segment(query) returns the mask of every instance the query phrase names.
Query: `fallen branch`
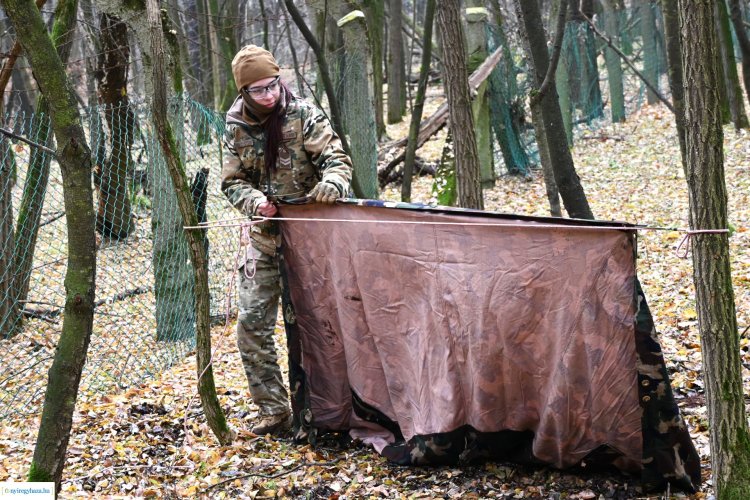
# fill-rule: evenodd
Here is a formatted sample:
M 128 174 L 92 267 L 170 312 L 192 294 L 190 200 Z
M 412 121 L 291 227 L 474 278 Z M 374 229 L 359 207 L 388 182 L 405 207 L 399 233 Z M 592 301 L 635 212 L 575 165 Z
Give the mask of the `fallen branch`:
M 626 140 L 620 136 L 612 136 L 604 134 L 599 135 L 584 136 L 579 139 L 581 141 L 594 140 L 598 140 L 602 141 L 611 140 L 620 142 Z
M 415 175 L 420 176 L 430 175 L 434 176 L 436 173 L 436 167 L 433 165 L 420 162 L 415 165 L 416 169 Z M 384 184 L 382 185 L 387 185 L 398 181 L 403 178 L 403 169 L 393 168 L 389 173 L 387 177 L 383 180 Z
M 104 304 L 108 304 L 123 300 L 130 297 L 148 293 L 153 290 L 153 287 L 148 287 L 145 286 L 141 287 L 137 287 L 133 289 L 125 291 L 115 295 L 108 298 L 97 300 L 94 305 L 96 307 L 100 306 Z
M 110 304 L 124 299 L 130 297 L 148 293 L 153 290 L 153 287 L 147 287 L 139 287 L 119 293 L 113 296 L 106 298 L 97 300 L 94 305 L 94 309 L 105 304 Z M 41 319 L 51 322 L 51 318 L 54 318 L 58 316 L 63 312 L 64 306 L 60 306 L 55 309 L 40 309 L 24 308 L 22 312 L 24 316 L 28 317 Z M 51 303 L 24 301 L 26 303 L 33 303 L 55 305 Z
M 417 149 L 423 145 L 429 138 L 440 130 L 446 124 L 448 117 L 448 103 L 443 103 L 434 114 L 421 122 L 417 140 Z M 484 60 L 484 61 L 472 74 L 469 78 L 469 85 L 472 91 L 475 91 L 488 77 L 500 60 L 502 56 L 501 48 L 499 48 Z M 382 169 L 378 170 L 378 178 L 382 188 L 385 184 L 384 180 L 388 178 L 392 169 L 397 165 L 402 162 L 405 156 L 405 151 L 402 152 L 392 160 Z M 379 154 L 379 160 L 383 160 L 386 152 L 396 148 L 402 148 L 406 146 L 408 138 L 404 138 L 399 140 L 390 142 L 384 146 Z
M 245 479 L 251 477 L 260 477 L 266 479 L 272 479 L 289 474 L 304 467 L 315 466 L 327 466 L 334 465 L 342 460 L 340 459 L 324 462 L 303 462 L 290 469 L 273 474 L 253 473 L 249 473 L 235 476 L 207 487 L 201 493 L 203 494 L 221 485 L 232 482 L 239 479 Z

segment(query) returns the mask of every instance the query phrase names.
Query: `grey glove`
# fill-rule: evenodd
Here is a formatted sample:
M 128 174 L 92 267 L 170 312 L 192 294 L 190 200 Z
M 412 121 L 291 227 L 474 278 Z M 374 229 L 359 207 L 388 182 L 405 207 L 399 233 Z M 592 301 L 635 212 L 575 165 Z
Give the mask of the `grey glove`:
M 307 194 L 307 197 L 315 200 L 315 201 L 329 204 L 333 204 L 340 195 L 338 188 L 329 182 L 321 181 Z

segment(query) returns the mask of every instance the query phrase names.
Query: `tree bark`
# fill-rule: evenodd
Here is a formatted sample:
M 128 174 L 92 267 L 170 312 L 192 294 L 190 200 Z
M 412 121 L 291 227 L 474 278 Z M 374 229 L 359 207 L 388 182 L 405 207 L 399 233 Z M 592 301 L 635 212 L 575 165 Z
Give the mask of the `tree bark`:
M 461 25 L 459 0 L 441 0 L 436 7 L 437 23 L 441 33 L 442 41 L 445 84 L 451 124 L 453 135 L 456 164 L 456 189 L 458 205 L 465 208 L 483 209 L 484 205 L 480 179 L 481 174 L 474 125 L 465 55 L 466 51 Z
M 580 5 L 578 1 L 570 2 L 571 12 L 569 22 L 575 35 L 572 44 L 578 47 L 577 51 L 580 59 L 579 76 L 580 87 L 577 104 L 582 111 L 585 119 L 589 120 L 603 116 L 603 103 L 599 81 L 599 75 L 594 35 L 590 26 L 585 20 L 592 17 L 593 9 L 591 0 L 581 0 Z
M 410 126 L 404 161 L 401 200 L 405 202 L 411 202 L 411 186 L 417 147 L 419 129 L 424 106 L 427 83 L 429 74 L 432 46 L 431 41 L 435 7 L 435 0 L 427 0 L 425 9 L 424 28 L 424 40 L 418 86 L 411 117 Z
M 680 31 L 678 15 L 678 0 L 661 0 L 664 23 L 666 46 L 666 52 L 668 64 L 668 79 L 671 90 L 674 110 L 676 128 L 681 154 L 681 160 L 683 171 L 687 175 L 687 165 L 685 115 L 682 56 L 682 51 L 680 39 Z
M 703 360 L 703 372 L 709 421 L 713 483 L 718 500 L 750 498 L 750 436 L 744 399 L 739 339 L 731 276 L 728 234 L 724 232 L 719 234 L 701 233 L 693 234 L 693 273 Z M 687 130 L 687 177 L 690 212 L 690 228 L 695 231 L 728 229 L 726 189 L 723 164 L 723 131 L 719 114 L 717 89 L 720 85 L 716 65 L 718 48 L 712 2 L 708 0 L 679 0 L 680 30 L 683 52 L 682 57 L 685 79 L 685 107 Z
M 401 121 L 406 109 L 406 79 L 404 46 L 401 27 L 403 23 L 402 14 L 402 0 L 389 0 L 390 21 L 389 26 L 389 56 L 387 114 L 388 123 L 397 123 Z
M 625 113 L 623 81 L 623 72 L 619 57 L 611 47 L 607 46 L 605 49 L 605 58 L 607 70 L 610 95 L 610 100 L 611 118 L 613 123 L 625 122 Z M 620 28 L 619 21 L 621 14 L 617 9 L 618 3 L 611 0 L 601 0 L 604 8 L 606 31 L 614 45 L 620 45 Z
M 385 17 L 384 8 L 384 2 L 381 0 L 362 0 L 363 8 L 366 14 L 367 30 L 367 34 L 370 47 L 372 71 L 372 84 L 374 100 L 375 113 L 376 133 L 379 141 L 386 136 L 386 128 L 384 116 L 384 110 L 383 87 L 384 82 L 383 67 L 383 43 L 384 21 Z
M 57 144 L 57 159 L 62 173 L 68 240 L 68 264 L 65 279 L 66 300 L 63 327 L 49 376 L 42 416 L 30 472 L 28 477 L 30 481 L 54 481 L 59 489 L 79 384 L 93 325 L 96 259 L 90 153 L 77 109 L 77 101 L 65 74 L 65 68 L 47 32 L 39 11 L 30 0 L 3 0 L 2 5 L 11 20 L 33 70 L 38 84 L 49 103 L 50 117 Z M 66 6 L 75 14 L 76 2 L 71 2 Z
M 572 156 L 568 147 L 556 90 L 553 85 L 549 91 L 543 94 L 540 101 L 541 112 L 555 180 L 564 205 L 570 217 L 588 219 L 594 218 L 573 163 Z M 530 70 L 537 87 L 541 87 L 548 72 L 549 58 L 545 36 L 537 3 L 519 0 L 515 0 L 514 4 L 522 26 L 521 30 L 523 41 L 530 56 Z M 532 90 L 532 100 L 539 90 Z
M 643 73 L 646 79 L 658 90 L 659 86 L 658 57 L 657 51 L 655 19 L 654 10 L 657 6 L 650 0 L 640 0 L 639 8 L 640 12 L 641 32 L 643 43 Z M 647 91 L 647 104 L 655 104 L 658 100 L 656 93 L 649 88 Z
M 233 433 L 228 427 L 216 394 L 211 364 L 210 311 L 208 280 L 208 266 L 205 249 L 205 235 L 202 231 L 188 230 L 186 234 L 190 249 L 196 292 L 195 305 L 197 328 L 196 360 L 199 392 L 208 423 L 221 445 L 228 445 L 233 440 Z M 146 0 L 148 22 L 151 34 L 151 51 L 153 74 L 153 90 L 152 113 L 159 140 L 174 187 L 183 223 L 187 226 L 197 227 L 198 219 L 182 161 L 177 152 L 177 145 L 170 125 L 167 120 L 167 91 L 165 83 L 168 79 L 166 73 L 165 52 L 162 29 L 157 0 Z
M 208 0 L 208 6 L 211 17 L 216 46 L 218 50 L 216 67 L 217 75 L 215 76 L 219 90 L 219 110 L 225 112 L 230 108 L 237 95 L 237 91 L 233 77 L 231 66 L 231 62 L 237 51 L 233 29 L 238 10 L 236 0 L 229 0 L 224 2 L 221 11 L 218 0 Z M 266 26 L 264 43 L 267 43 L 268 30 Z M 267 23 L 265 16 L 263 21 Z M 174 46 L 179 47 L 179 43 Z
M 18 214 L 15 237 L 14 270 L 14 288 L 16 295 L 16 315 L 20 312 L 20 305 L 28 296 L 33 257 L 35 252 L 39 226 L 49 174 L 51 158 L 49 154 L 37 148 L 31 148 L 30 161 Z M 75 33 L 75 18 L 77 7 L 77 0 L 64 0 L 59 2 L 55 11 L 55 20 L 51 36 L 62 64 L 67 63 Z M 42 119 L 39 123 L 38 129 L 33 131 L 31 139 L 44 146 L 49 146 L 52 131 L 48 120 Z M 37 101 L 36 116 L 46 116 L 51 113 L 48 100 L 41 92 Z M 18 326 L 18 316 L 11 324 Z M 26 51 L 28 62 L 32 60 Z
M 719 43 L 721 64 L 723 71 L 730 116 L 736 130 L 749 127 L 748 117 L 745 112 L 742 90 L 739 81 L 739 77 L 735 60 L 734 46 L 732 38 L 729 15 L 725 1 L 717 1 L 714 6 L 717 24 L 717 30 Z
M 99 102 L 103 107 L 109 131 L 110 154 L 102 165 L 95 165 L 95 183 L 98 188 L 97 230 L 105 237 L 120 239 L 127 238 L 135 226 L 127 186 L 127 180 L 131 162 L 130 151 L 133 142 L 134 118 L 130 108 L 127 90 L 130 51 L 126 24 L 115 17 L 105 13 L 100 16 L 100 31 L 101 49 L 98 59 L 97 77 Z
M 10 337 L 16 328 L 16 324 L 20 317 L 20 308 L 15 299 L 13 264 L 13 253 L 15 237 L 12 192 L 14 183 L 13 174 L 15 167 L 14 158 L 10 142 L 4 134 L 0 139 L 0 200 L 0 259 L 0 340 Z
M 750 38 L 748 37 L 741 7 L 739 0 L 727 0 L 729 3 L 729 11 L 742 56 L 742 72 L 746 95 L 750 98 Z

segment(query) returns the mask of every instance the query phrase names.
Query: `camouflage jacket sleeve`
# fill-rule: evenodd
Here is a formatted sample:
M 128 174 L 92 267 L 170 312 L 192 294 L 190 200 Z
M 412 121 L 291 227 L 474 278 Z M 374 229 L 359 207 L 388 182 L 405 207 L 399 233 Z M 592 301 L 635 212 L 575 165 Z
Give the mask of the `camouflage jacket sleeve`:
M 344 150 L 341 141 L 328 120 L 321 110 L 311 106 L 309 114 L 306 118 L 303 127 L 304 147 L 310 159 L 320 173 L 322 181 L 329 182 L 337 187 L 342 198 L 348 196 L 352 174 L 352 165 L 351 160 Z
M 221 177 L 221 188 L 225 195 L 233 206 L 245 215 L 250 216 L 256 215 L 257 206 L 264 195 L 258 188 L 257 180 L 250 179 L 247 170 L 243 169 L 240 159 L 234 147 L 235 124 L 227 127 L 224 139 L 224 156 Z

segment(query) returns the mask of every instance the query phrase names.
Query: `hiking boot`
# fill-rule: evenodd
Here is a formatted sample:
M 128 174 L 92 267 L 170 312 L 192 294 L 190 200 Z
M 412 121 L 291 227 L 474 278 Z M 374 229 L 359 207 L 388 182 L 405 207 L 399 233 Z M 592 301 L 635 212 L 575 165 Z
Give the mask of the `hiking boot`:
M 292 420 L 290 412 L 285 412 L 280 414 L 264 416 L 251 430 L 255 435 L 279 434 L 287 430 L 291 427 Z

